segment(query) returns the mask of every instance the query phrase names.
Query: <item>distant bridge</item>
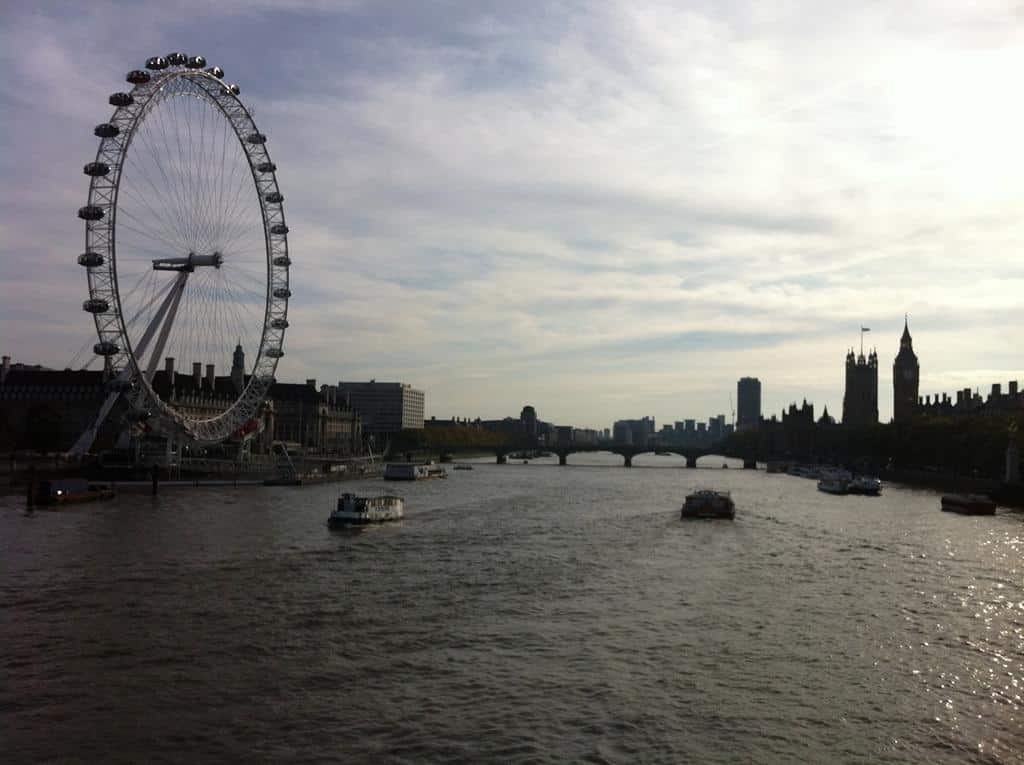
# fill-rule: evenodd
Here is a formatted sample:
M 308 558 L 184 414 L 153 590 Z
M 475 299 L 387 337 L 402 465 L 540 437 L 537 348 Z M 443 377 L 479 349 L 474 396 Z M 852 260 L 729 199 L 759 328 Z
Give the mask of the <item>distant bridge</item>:
M 596 444 L 582 444 L 562 445 L 543 447 L 543 451 L 551 452 L 559 457 L 559 465 L 566 466 L 569 454 L 595 452 L 608 452 L 623 456 L 624 467 L 631 467 L 634 456 L 650 453 L 661 454 L 669 453 L 685 457 L 687 468 L 696 468 L 698 458 L 711 455 L 736 456 L 723 453 L 722 444 L 689 447 L 668 445 L 650 446 L 635 446 L 604 442 Z M 495 453 L 498 465 L 507 462 L 509 454 L 519 451 L 529 451 L 521 448 L 500 446 L 490 448 Z M 751 469 L 756 468 L 756 460 L 743 457 L 744 468 Z

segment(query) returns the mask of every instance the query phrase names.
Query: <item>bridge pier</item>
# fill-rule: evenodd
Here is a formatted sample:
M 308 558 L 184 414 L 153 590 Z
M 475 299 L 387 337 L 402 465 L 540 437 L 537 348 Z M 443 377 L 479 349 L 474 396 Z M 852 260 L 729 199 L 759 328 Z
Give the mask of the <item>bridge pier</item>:
M 567 453 L 560 452 L 558 453 L 559 465 L 562 466 L 567 466 Z
M 624 467 L 628 468 L 632 468 L 632 455 L 626 454 L 624 456 Z
M 697 468 L 697 457 L 688 455 L 686 458 L 686 468 Z

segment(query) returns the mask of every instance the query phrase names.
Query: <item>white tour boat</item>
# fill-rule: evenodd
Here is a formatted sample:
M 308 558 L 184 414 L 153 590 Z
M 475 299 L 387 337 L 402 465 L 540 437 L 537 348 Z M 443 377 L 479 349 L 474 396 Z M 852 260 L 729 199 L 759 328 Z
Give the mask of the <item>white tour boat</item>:
M 345 492 L 337 501 L 337 507 L 331 514 L 327 523 L 328 527 L 333 528 L 350 525 L 358 525 L 398 520 L 402 519 L 404 514 L 404 500 L 400 497 L 392 495 L 383 495 L 372 497 L 364 497 Z
M 722 492 L 706 489 L 702 489 L 687 495 L 681 510 L 681 519 L 700 518 L 722 518 L 733 519 L 735 515 L 735 506 L 729 492 Z

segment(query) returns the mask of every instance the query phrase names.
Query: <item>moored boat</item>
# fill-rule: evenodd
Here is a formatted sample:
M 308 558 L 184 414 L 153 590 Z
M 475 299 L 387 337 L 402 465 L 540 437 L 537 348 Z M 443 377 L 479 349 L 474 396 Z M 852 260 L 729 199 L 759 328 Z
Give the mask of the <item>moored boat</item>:
M 942 511 L 971 515 L 994 515 L 997 504 L 986 495 L 968 494 L 951 494 L 941 496 L 941 507 Z
M 447 472 L 444 467 L 433 462 L 421 463 L 406 462 L 404 463 L 389 463 L 385 466 L 383 477 L 388 480 L 405 480 L 412 481 L 436 478 L 447 478 Z
M 687 495 L 681 510 L 681 519 L 706 518 L 720 518 L 733 519 L 735 515 L 735 505 L 729 492 L 722 492 L 706 489 L 702 489 Z
M 871 496 L 877 496 L 881 494 L 882 488 L 882 481 L 876 477 L 866 476 L 858 476 L 848 483 L 848 493 Z
M 329 517 L 327 522 L 328 528 L 335 528 L 352 525 L 362 525 L 403 519 L 404 511 L 404 500 L 400 497 L 392 495 L 382 495 L 374 497 L 364 497 L 346 493 L 338 498 L 336 507 Z
M 111 488 L 103 484 L 93 484 L 82 478 L 66 478 L 39 481 L 34 499 L 39 505 L 58 505 L 82 503 L 110 499 L 116 495 Z
M 818 481 L 817 487 L 820 491 L 836 495 L 844 495 L 849 493 L 849 482 L 843 479 L 836 477 L 828 477 Z

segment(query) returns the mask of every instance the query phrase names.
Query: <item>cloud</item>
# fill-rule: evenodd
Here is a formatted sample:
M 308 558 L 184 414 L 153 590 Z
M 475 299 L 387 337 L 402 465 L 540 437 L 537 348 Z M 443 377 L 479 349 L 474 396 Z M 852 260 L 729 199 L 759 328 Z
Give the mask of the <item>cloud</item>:
M 426 389 L 428 414 L 493 417 L 516 412 L 527 400 L 556 422 L 605 427 L 615 418 L 652 414 L 664 421 L 718 414 L 740 375 L 761 377 L 769 411 L 805 396 L 841 409 L 843 355 L 866 323 L 883 357 L 882 416 L 891 410 L 886 367 L 909 311 L 925 382 L 938 391 L 1024 376 L 1015 326 L 1024 280 L 1020 259 L 1024 108 L 1012 95 L 1024 58 L 1019 10 L 1005 3 L 868 6 L 858 3 L 770 5 L 743 2 L 643 3 L 256 3 L 193 4 L 101 3 L 71 12 L 58 5 L 3 10 L 0 163 L 8 182 L 0 192 L 0 245 L 5 349 L 20 360 L 62 365 L 89 335 L 80 307 L 85 281 L 73 259 L 82 248 L 82 227 L 74 215 L 87 190 L 80 168 L 96 149 L 90 128 L 107 114 L 106 98 L 146 56 L 177 49 L 203 52 L 240 84 L 279 166 L 294 262 L 292 324 L 279 377 L 298 379 L 400 378 Z

